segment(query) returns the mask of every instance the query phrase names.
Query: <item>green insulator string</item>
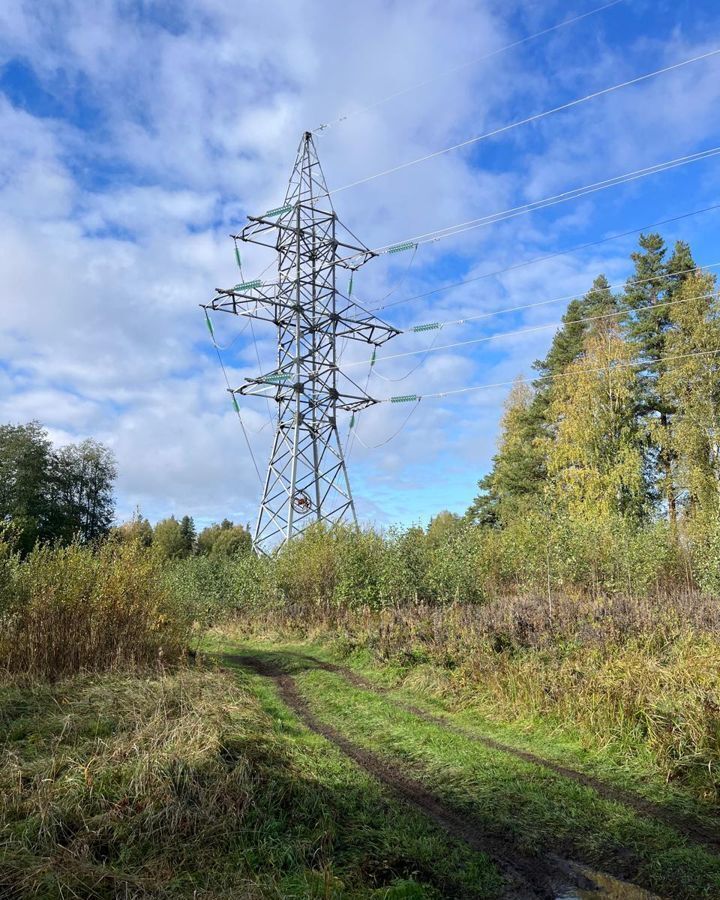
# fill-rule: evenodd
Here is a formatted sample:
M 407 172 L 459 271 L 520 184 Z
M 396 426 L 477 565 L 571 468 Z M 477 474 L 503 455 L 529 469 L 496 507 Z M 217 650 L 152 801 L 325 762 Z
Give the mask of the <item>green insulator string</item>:
M 411 249 L 417 249 L 417 244 L 412 241 L 408 241 L 394 246 L 385 251 L 388 254 L 393 254 L 405 251 Z
M 261 287 L 263 283 L 260 279 L 255 279 L 248 282 L 244 282 L 236 284 L 232 289 L 234 291 L 241 291 L 252 290 Z
M 293 210 L 293 205 L 287 205 L 285 206 L 276 208 L 269 210 L 265 213 L 265 217 L 274 217 L 283 215 Z
M 354 427 L 356 419 L 355 413 L 353 411 L 350 422 L 349 427 L 350 430 Z
M 421 400 L 420 396 L 413 394 L 406 395 L 402 395 L 394 396 L 390 397 L 390 402 L 394 403 L 415 402 Z
M 215 344 L 215 339 L 213 326 L 208 313 L 205 309 L 205 316 L 206 324 L 212 340 Z
M 239 416 L 240 412 L 239 405 L 236 397 L 234 393 L 231 393 L 232 401 L 236 412 Z
M 374 366 L 376 358 L 377 352 L 377 348 L 373 349 L 373 350 L 370 362 L 370 366 L 371 368 Z
M 234 251 L 237 264 L 242 276 L 242 262 L 240 252 L 236 241 L 235 243 Z

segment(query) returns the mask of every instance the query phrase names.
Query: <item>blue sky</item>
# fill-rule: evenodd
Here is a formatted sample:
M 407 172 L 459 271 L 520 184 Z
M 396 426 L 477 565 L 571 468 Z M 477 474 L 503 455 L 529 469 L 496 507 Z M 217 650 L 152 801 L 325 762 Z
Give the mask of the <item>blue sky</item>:
M 0 335 L 0 421 L 41 420 L 59 444 L 92 435 L 114 448 L 120 466 L 118 516 L 126 518 L 137 504 L 151 519 L 189 512 L 201 523 L 224 517 L 253 520 L 260 490 L 197 305 L 237 279 L 230 234 L 249 215 L 280 204 L 301 132 L 347 113 L 348 119 L 318 135 L 318 150 L 331 189 L 611 85 L 720 47 L 720 10 L 713 0 L 674 2 L 629 0 L 484 61 L 479 56 L 602 4 L 596 2 L 387 2 L 231 4 L 227 0 L 4 2 L 0 8 L 0 260 L 3 312 Z M 720 58 L 716 56 L 334 196 L 339 217 L 371 247 L 393 242 L 719 145 Z M 720 158 L 687 166 L 419 248 L 418 252 L 374 260 L 356 277 L 354 293 L 369 305 L 396 300 L 720 201 Z M 350 456 L 350 473 L 361 517 L 382 524 L 424 520 L 442 508 L 463 512 L 491 461 L 506 387 L 422 402 L 394 439 L 409 408 L 385 403 L 361 414 L 358 437 Z M 477 314 L 585 291 L 601 271 L 615 284 L 629 276 L 633 235 L 390 307 L 384 316 L 398 327 Z M 444 391 L 526 375 L 553 337 L 549 327 L 461 348 L 378 362 L 368 390 L 373 396 Z M 560 302 L 442 330 L 441 345 L 558 321 L 566 303 Z M 667 240 L 688 239 L 700 264 L 720 263 L 719 212 L 709 212 L 661 228 Z M 257 457 L 265 461 L 271 433 L 263 401 L 248 399 L 242 409 Z M 239 383 L 259 366 L 247 333 L 224 355 L 233 381 Z M 383 351 L 392 354 L 430 346 L 434 333 L 399 337 Z M 262 365 L 273 360 L 273 332 L 257 329 Z M 272 260 L 251 248 L 244 255 L 248 278 Z M 217 330 L 221 344 L 236 338 L 240 324 L 227 320 Z M 425 79 L 430 83 L 362 111 L 367 105 Z

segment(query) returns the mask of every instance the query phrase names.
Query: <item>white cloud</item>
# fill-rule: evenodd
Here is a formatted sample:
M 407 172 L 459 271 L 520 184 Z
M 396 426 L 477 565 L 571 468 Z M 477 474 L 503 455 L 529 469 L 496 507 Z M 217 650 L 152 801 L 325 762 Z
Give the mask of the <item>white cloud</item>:
M 188 511 L 201 518 L 252 518 L 258 493 L 256 477 L 208 342 L 198 304 L 238 278 L 228 233 L 241 227 L 244 215 L 278 205 L 301 132 L 516 38 L 509 14 L 520 13 L 531 31 L 537 5 L 424 0 L 412 7 L 375 0 L 364 4 L 294 3 L 232 5 L 220 0 L 147 5 L 109 0 L 36 4 L 8 0 L 0 10 L 0 60 L 22 59 L 57 106 L 54 115 L 32 115 L 0 97 L 0 277 L 3 288 L 3 418 L 15 421 L 37 416 L 63 441 L 92 435 L 109 443 L 118 455 L 122 514 L 139 503 L 151 517 Z M 338 215 L 372 247 L 497 210 L 670 155 L 705 140 L 715 129 L 708 110 L 718 103 L 717 67 L 711 65 L 583 109 L 501 144 L 491 141 L 334 195 Z M 559 32 L 544 46 L 550 69 L 517 51 L 465 69 L 356 115 L 317 138 L 329 186 L 340 186 L 557 102 L 558 94 L 611 83 L 635 71 L 628 48 L 593 43 L 581 59 L 568 54 L 573 35 Z M 385 521 L 438 499 L 426 483 L 426 469 L 461 460 L 466 473 L 451 476 L 470 490 L 491 457 L 502 389 L 421 403 L 398 438 L 374 452 L 356 445 L 353 454 L 361 514 Z M 441 282 L 482 274 L 575 242 L 574 233 L 593 222 L 594 201 L 558 209 L 551 233 L 529 215 L 420 250 L 411 267 L 407 256 L 373 261 L 356 278 L 356 293 L 371 305 L 425 292 Z M 627 273 L 623 255 L 611 245 L 583 257 L 562 257 L 390 308 L 382 315 L 400 325 L 458 317 L 585 289 L 600 270 L 616 281 Z M 545 350 L 551 333 L 538 332 L 477 347 L 388 361 L 376 370 L 394 379 L 420 364 L 408 382 L 369 382 L 374 395 L 448 390 L 470 383 L 510 380 Z M 553 306 L 442 333 L 439 344 L 560 318 Z M 405 409 L 381 404 L 360 416 L 360 436 L 372 446 L 395 432 Z M 244 413 L 261 471 L 271 437 L 263 401 L 247 401 Z M 638 56 L 666 61 L 700 52 L 687 36 L 676 34 L 661 44 L 637 43 Z M 243 338 L 227 354 L 230 379 L 237 384 L 258 368 L 255 347 Z M 433 334 L 399 338 L 381 352 L 386 355 L 428 345 Z M 270 367 L 274 354 L 272 330 L 258 326 L 260 364 Z M 243 252 L 247 272 L 255 274 L 271 257 L 250 247 Z M 232 341 L 240 326 L 229 318 L 218 320 L 218 341 Z M 348 350 L 348 361 L 368 358 L 363 347 Z M 352 373 L 362 385 L 365 369 L 359 365 Z

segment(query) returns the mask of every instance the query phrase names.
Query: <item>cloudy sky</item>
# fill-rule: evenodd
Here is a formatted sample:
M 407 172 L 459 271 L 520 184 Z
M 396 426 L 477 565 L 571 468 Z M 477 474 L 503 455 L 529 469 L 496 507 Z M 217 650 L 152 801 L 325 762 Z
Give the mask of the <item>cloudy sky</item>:
M 302 131 L 348 116 L 317 135 L 318 150 L 331 190 L 621 82 L 720 47 L 720 10 L 715 0 L 628 0 L 496 55 L 493 51 L 602 5 L 602 0 L 421 0 L 231 2 L 227 0 L 3 0 L 0 9 L 0 422 L 42 421 L 58 444 L 93 436 L 112 447 L 119 461 L 118 518 L 127 517 L 137 505 L 151 519 L 188 512 L 200 523 L 225 517 L 253 520 L 260 490 L 198 304 L 239 279 L 229 234 L 242 226 L 244 217 L 280 205 Z M 339 192 L 332 197 L 340 218 L 372 248 L 719 146 L 720 57 L 714 56 L 459 150 Z M 382 314 L 397 327 L 467 316 L 584 292 L 601 271 L 614 283 L 626 279 L 636 235 L 617 239 L 444 290 L 438 288 L 720 202 L 720 158 L 711 158 L 432 244 L 371 262 L 355 277 L 354 294 L 369 306 L 393 303 Z M 360 415 L 350 460 L 351 478 L 362 519 L 383 524 L 424 520 L 441 508 L 464 511 L 492 457 L 506 386 L 420 402 L 403 429 L 410 407 L 383 403 Z M 448 350 L 378 362 L 367 390 L 377 398 L 503 382 L 529 370 L 553 337 L 549 327 Z M 566 303 L 559 302 L 424 334 L 399 336 L 383 352 L 388 355 L 451 343 L 558 321 Z M 662 227 L 666 240 L 688 239 L 701 265 L 720 263 L 720 211 L 708 211 Z M 216 334 L 233 382 L 257 371 L 256 345 L 240 323 L 223 316 Z M 242 413 L 262 467 L 272 432 L 263 400 L 247 399 Z M 255 334 L 262 367 L 272 365 L 273 333 L 260 327 Z M 244 255 L 247 278 L 272 260 L 250 249 Z

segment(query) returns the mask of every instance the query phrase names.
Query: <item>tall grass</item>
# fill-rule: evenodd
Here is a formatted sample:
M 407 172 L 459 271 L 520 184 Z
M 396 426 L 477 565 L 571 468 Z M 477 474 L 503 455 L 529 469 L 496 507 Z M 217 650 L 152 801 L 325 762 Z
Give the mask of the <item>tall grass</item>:
M 193 612 L 168 588 L 161 564 L 138 544 L 109 542 L 96 549 L 76 544 L 65 547 L 39 546 L 23 559 L 14 554 L 9 544 L 0 542 L 0 668 L 11 673 L 27 673 L 53 679 L 84 670 L 101 670 L 136 665 L 143 666 L 176 662 L 182 655 L 192 626 Z

